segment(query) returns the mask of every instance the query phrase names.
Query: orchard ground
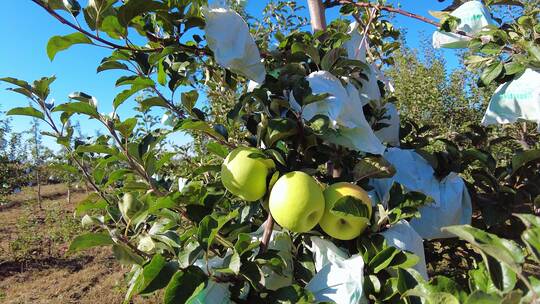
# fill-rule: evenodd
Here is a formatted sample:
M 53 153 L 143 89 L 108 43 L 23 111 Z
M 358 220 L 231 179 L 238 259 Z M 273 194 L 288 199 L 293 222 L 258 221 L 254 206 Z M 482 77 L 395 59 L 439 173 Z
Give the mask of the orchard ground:
M 72 192 L 70 205 L 66 201 L 67 187 L 62 184 L 42 186 L 43 200 L 43 210 L 39 210 L 35 198 L 35 188 L 26 188 L 20 193 L 9 197 L 8 208 L 0 207 L 0 303 L 33 303 L 37 304 L 54 303 L 122 303 L 127 287 L 125 275 L 129 268 L 120 266 L 115 260 L 109 248 L 99 247 L 81 253 L 67 254 L 70 241 L 82 230 L 79 220 L 74 217 L 74 210 L 77 204 L 86 197 L 87 193 L 83 189 Z M 137 296 L 133 303 L 161 303 L 158 297 L 142 298 Z
M 109 248 L 99 247 L 80 253 L 68 254 L 67 250 L 71 239 L 82 231 L 80 223 L 74 216 L 75 206 L 89 194 L 83 188 L 72 192 L 70 205 L 66 202 L 67 188 L 62 184 L 42 186 L 43 202 L 43 210 L 39 209 L 35 200 L 36 188 L 26 188 L 21 192 L 8 198 L 8 207 L 0 207 L 0 303 L 122 303 L 127 287 L 125 275 L 130 268 L 120 266 L 114 259 Z M 430 277 L 441 274 L 452 277 L 462 284 L 467 284 L 465 277 L 468 270 L 474 268 L 473 257 L 481 258 L 464 243 L 456 239 L 449 239 L 442 242 L 425 242 L 428 271 Z M 151 297 L 136 297 L 132 303 L 162 303 L 159 295 Z M 532 274 L 540 274 L 540 267 L 529 264 L 526 271 Z

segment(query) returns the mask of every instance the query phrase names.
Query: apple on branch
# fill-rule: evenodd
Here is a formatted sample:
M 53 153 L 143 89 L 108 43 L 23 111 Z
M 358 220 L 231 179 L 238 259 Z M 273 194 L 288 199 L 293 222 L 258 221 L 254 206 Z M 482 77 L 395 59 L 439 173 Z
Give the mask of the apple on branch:
M 324 232 L 337 239 L 344 240 L 350 240 L 359 236 L 369 224 L 369 220 L 372 212 L 372 204 L 367 192 L 360 187 L 356 185 L 345 182 L 340 182 L 327 187 L 324 191 L 324 195 L 326 204 L 324 214 L 319 223 Z
M 271 169 L 275 166 L 272 160 L 262 157 L 262 152 L 256 148 L 250 147 L 239 147 L 230 152 L 223 164 L 221 170 L 221 179 L 224 186 L 230 192 L 246 201 L 256 201 L 262 198 L 265 194 L 267 190 L 267 177 Z
M 323 215 L 325 206 L 324 198 L 321 187 L 313 177 L 301 171 L 294 171 L 286 174 L 279 178 L 274 185 L 270 194 L 269 203 L 269 209 L 275 221 L 281 226 L 293 232 L 305 232 L 309 231 L 315 227 Z

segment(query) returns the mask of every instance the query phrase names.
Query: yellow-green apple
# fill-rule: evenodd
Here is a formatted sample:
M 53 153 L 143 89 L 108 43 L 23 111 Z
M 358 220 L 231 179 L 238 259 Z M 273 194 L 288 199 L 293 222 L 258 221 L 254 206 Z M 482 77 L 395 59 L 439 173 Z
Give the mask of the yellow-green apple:
M 315 227 L 324 213 L 325 203 L 323 193 L 321 187 L 313 177 L 301 171 L 290 172 L 280 177 L 274 185 L 271 191 L 269 201 L 269 208 L 272 215 L 276 222 L 281 226 L 293 232 L 307 232 Z
M 344 240 L 350 240 L 359 236 L 369 224 L 369 218 L 362 217 L 358 217 L 351 215 L 339 215 L 331 212 L 332 209 L 337 201 L 346 196 L 351 196 L 361 201 L 367 207 L 369 215 L 371 216 L 372 208 L 372 204 L 367 192 L 360 187 L 346 182 L 339 182 L 331 185 L 324 190 L 324 195 L 326 204 L 324 214 L 319 223 L 324 232 L 337 239 Z
M 258 149 L 250 147 L 239 147 L 230 152 L 221 167 L 221 179 L 225 188 L 235 195 L 247 201 L 256 201 L 263 197 L 266 192 L 267 178 L 269 172 L 274 166 L 273 161 L 269 159 L 249 157 L 250 155 L 262 153 Z

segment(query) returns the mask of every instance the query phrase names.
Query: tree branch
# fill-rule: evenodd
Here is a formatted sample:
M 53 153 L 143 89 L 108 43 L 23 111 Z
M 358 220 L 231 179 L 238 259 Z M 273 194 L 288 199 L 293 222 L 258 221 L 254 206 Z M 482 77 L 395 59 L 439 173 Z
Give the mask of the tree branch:
M 154 48 L 135 48 L 133 47 L 120 45 L 109 41 L 102 38 L 97 35 L 92 33 L 69 21 L 63 17 L 40 0 L 30 0 L 35 3 L 44 9 L 52 16 L 62 23 L 91 38 L 109 47 L 118 49 L 134 51 L 145 52 L 152 52 L 161 51 L 164 47 Z M 201 49 L 194 46 L 189 46 L 179 43 L 178 44 L 181 49 L 192 52 L 196 55 L 203 55 L 207 52 L 203 49 Z
M 389 6 L 381 5 L 373 3 L 367 2 L 356 2 L 349 0 L 328 0 L 323 3 L 326 8 L 336 7 L 335 6 L 347 4 L 352 4 L 358 7 L 369 7 L 374 8 L 378 10 L 382 10 L 399 14 L 412 18 L 419 20 L 423 22 L 428 23 L 437 27 L 440 27 L 440 23 L 419 15 L 400 9 Z
M 265 252 L 268 248 L 269 242 L 272 234 L 274 223 L 273 217 L 272 216 L 270 212 L 269 211 L 267 219 L 263 224 L 264 226 L 264 230 L 261 242 L 260 247 L 261 252 Z

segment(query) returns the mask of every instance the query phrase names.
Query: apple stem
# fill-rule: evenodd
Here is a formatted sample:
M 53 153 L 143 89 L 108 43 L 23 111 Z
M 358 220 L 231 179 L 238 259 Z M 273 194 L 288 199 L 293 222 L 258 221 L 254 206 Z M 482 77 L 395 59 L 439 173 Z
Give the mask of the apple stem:
M 266 252 L 271 237 L 274 224 L 274 221 L 272 216 L 270 212 L 268 214 L 267 220 L 263 223 L 264 227 L 264 230 L 261 242 L 260 247 L 261 252 Z

